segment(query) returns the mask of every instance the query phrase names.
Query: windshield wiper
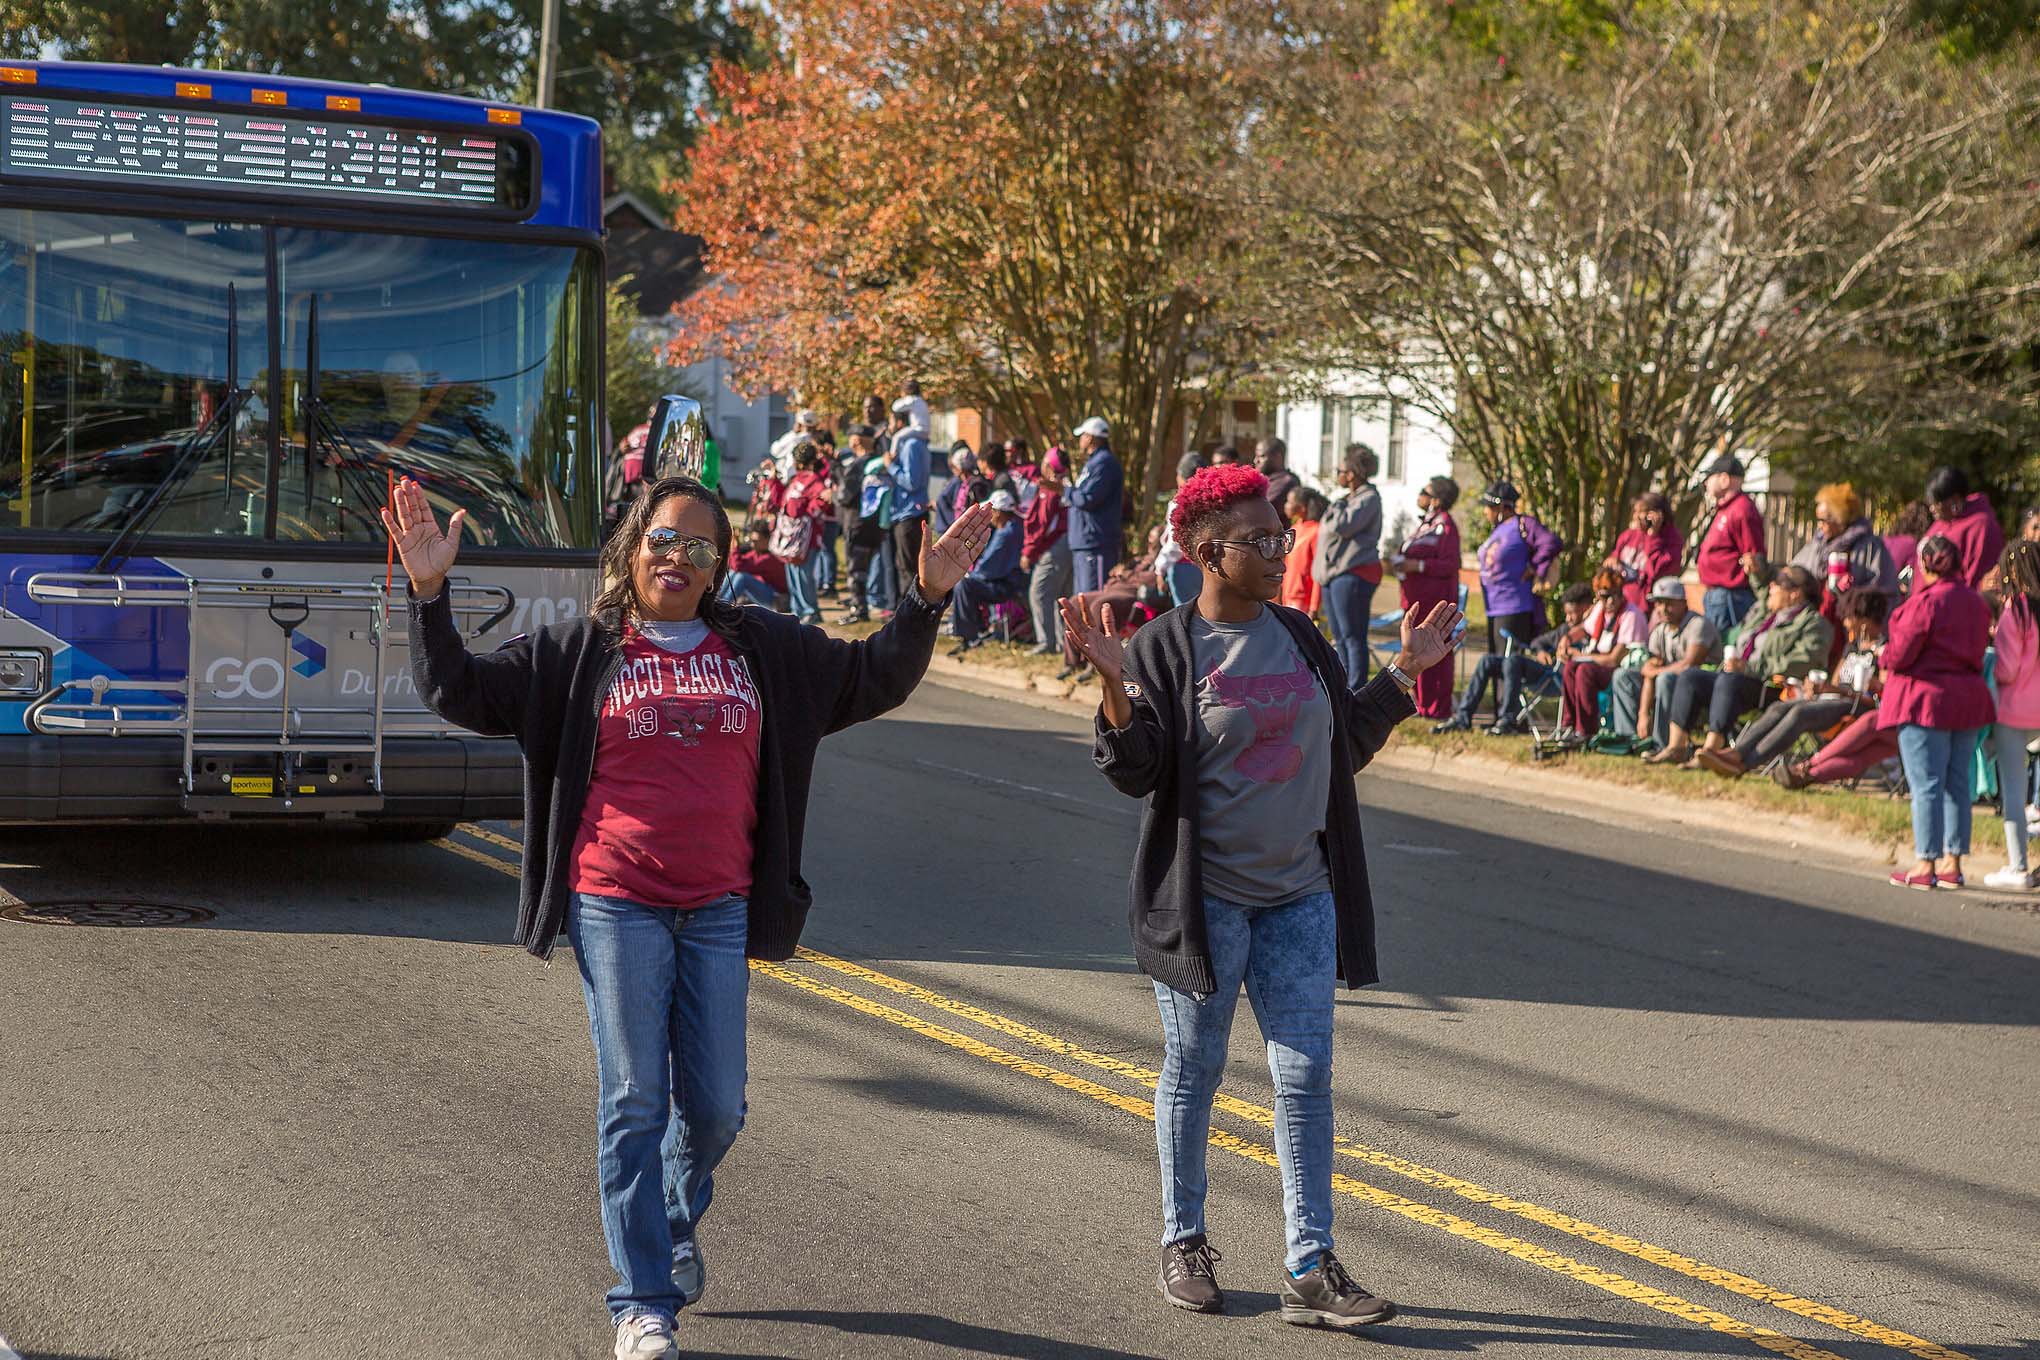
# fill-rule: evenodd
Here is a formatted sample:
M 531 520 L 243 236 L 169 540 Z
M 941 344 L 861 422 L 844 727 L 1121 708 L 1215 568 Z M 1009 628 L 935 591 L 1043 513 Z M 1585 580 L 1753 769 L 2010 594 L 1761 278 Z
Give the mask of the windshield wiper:
M 213 414 L 186 438 L 164 477 L 91 568 L 95 574 L 103 573 L 112 562 L 132 556 L 154 519 L 176 490 L 188 479 L 223 436 L 228 440 L 229 477 L 225 485 L 230 496 L 233 426 L 243 403 L 252 395 L 252 389 L 237 386 L 239 366 L 238 312 L 236 286 L 230 282 L 227 286 L 227 395 Z
M 335 455 L 335 476 L 343 492 L 339 503 L 343 512 L 349 497 L 370 508 L 383 506 L 389 488 L 374 486 L 372 477 L 361 468 L 367 460 L 335 418 L 320 392 L 320 374 L 318 294 L 311 294 L 308 307 L 305 373 L 302 402 L 305 512 L 309 515 L 315 503 L 314 484 L 321 445 Z

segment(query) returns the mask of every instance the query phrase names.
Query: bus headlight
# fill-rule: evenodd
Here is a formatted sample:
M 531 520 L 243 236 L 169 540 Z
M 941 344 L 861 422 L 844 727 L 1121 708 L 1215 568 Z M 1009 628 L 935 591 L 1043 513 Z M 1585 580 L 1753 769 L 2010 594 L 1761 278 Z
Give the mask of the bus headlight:
M 47 655 L 39 649 L 0 649 L 0 696 L 15 697 L 38 697 L 45 689 Z

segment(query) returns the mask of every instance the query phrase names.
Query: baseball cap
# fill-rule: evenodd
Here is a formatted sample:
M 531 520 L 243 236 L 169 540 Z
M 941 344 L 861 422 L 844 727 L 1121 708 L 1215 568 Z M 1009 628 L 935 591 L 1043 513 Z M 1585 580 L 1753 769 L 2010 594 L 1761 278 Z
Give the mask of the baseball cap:
M 1679 577 L 1667 576 L 1658 579 L 1652 586 L 1647 597 L 1651 601 L 1677 600 L 1683 602 L 1687 599 L 1685 588 Z
M 993 492 L 985 503 L 993 510 L 1009 513 L 1018 513 L 1019 509 L 1017 498 L 1010 492 L 1002 489 Z
M 1702 469 L 1702 476 L 1725 474 L 1740 477 L 1745 475 L 1746 471 L 1744 464 L 1735 456 L 1724 453 Z
M 797 412 L 795 423 L 802 426 L 812 427 L 821 424 L 820 416 L 811 409 L 802 409 Z
M 1508 480 L 1498 480 L 1487 487 L 1482 496 L 1482 504 L 1492 506 L 1515 505 L 1519 499 L 1519 492 Z
M 1075 433 L 1080 436 L 1086 435 L 1101 438 L 1109 437 L 1110 429 L 1109 425 L 1102 417 L 1094 416 L 1087 419 L 1076 427 Z

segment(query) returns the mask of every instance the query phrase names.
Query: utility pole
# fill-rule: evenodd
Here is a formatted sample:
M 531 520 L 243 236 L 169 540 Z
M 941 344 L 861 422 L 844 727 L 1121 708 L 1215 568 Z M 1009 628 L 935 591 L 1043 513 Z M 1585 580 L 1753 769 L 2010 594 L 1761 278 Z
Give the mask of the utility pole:
M 542 0 L 543 5 L 535 104 L 539 108 L 553 107 L 553 92 L 558 63 L 559 15 L 560 0 Z

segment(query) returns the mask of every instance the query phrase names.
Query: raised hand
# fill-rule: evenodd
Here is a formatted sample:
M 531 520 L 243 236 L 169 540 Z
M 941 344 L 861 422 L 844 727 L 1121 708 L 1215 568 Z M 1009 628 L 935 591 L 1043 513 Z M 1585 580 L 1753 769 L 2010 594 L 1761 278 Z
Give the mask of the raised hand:
M 938 541 L 924 532 L 918 574 L 919 589 L 924 599 L 938 602 L 975 566 L 994 529 L 993 512 L 988 505 L 980 503 L 972 506 L 956 519 Z
M 1455 635 L 1463 616 L 1462 611 L 1452 602 L 1438 602 L 1420 622 L 1413 612 L 1406 612 L 1401 625 L 1401 655 L 1397 661 L 1398 667 L 1413 678 L 1455 651 L 1461 638 Z
M 1096 668 L 1109 689 L 1115 689 L 1124 677 L 1124 648 L 1112 606 L 1108 604 L 1094 607 L 1094 602 L 1083 595 L 1060 600 L 1060 610 L 1071 645 Z
M 422 488 L 407 476 L 396 484 L 393 506 L 381 509 L 381 517 L 409 579 L 413 593 L 423 600 L 437 595 L 457 555 L 459 541 L 466 514 L 464 509 L 454 511 L 442 533 Z

